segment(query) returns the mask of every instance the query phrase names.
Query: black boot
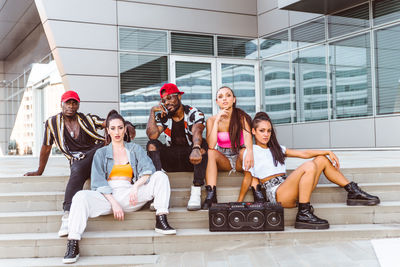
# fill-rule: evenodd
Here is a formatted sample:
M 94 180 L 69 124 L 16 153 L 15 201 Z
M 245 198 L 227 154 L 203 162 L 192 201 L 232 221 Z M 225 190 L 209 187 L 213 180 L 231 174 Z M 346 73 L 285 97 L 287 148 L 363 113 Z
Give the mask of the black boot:
M 207 194 L 206 198 L 203 204 L 202 209 L 209 209 L 211 207 L 212 203 L 217 203 L 217 199 L 216 186 L 210 187 L 212 186 L 206 185 L 205 187 Z
M 156 215 L 156 222 L 155 231 L 158 233 L 169 235 L 176 234 L 176 230 L 169 225 L 167 219 L 167 215 L 165 214 L 161 214 L 163 215 Z
M 327 229 L 329 228 L 329 224 L 327 220 L 321 219 L 317 217 L 317 216 L 313 214 L 314 210 L 312 206 L 309 202 L 307 203 L 299 203 L 298 206 L 298 212 L 296 216 L 295 228 L 298 229 Z
M 344 189 L 348 192 L 347 201 L 347 205 L 352 206 L 362 205 L 369 206 L 376 205 L 380 203 L 380 201 L 379 197 L 371 195 L 365 192 L 358 187 L 357 183 L 351 182 L 345 186 L 344 185 Z
M 253 194 L 254 198 L 254 203 L 262 203 L 266 202 L 266 200 L 262 191 L 261 186 L 259 183 L 256 187 L 257 188 L 251 187 L 252 189 Z
M 78 260 L 79 256 L 79 247 L 78 240 L 68 240 L 67 246 L 67 250 L 64 257 L 63 262 L 64 263 L 74 263 Z

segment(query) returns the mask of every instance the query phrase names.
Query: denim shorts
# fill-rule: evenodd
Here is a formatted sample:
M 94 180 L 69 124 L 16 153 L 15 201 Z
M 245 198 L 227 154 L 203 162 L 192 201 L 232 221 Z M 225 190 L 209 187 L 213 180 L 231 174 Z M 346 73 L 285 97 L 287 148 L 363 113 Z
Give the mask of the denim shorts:
M 236 165 L 237 159 L 239 154 L 234 152 L 231 148 L 223 148 L 219 146 L 217 146 L 217 151 L 221 152 L 229 161 L 231 166 L 231 170 L 230 170 L 229 174 L 233 172 L 236 172 Z
M 284 182 L 287 177 L 286 175 L 281 175 L 283 176 L 278 176 L 271 179 L 263 183 L 262 186 L 265 188 L 266 192 L 267 201 L 271 202 L 272 203 L 276 203 L 276 192 L 279 186 Z

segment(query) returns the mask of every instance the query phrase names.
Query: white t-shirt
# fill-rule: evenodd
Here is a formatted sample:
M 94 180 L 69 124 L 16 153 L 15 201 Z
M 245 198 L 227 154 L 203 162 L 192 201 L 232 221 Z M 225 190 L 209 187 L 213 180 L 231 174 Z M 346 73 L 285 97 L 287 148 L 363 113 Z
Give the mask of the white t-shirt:
M 282 173 L 286 173 L 286 165 L 278 162 L 276 167 L 274 164 L 274 161 L 271 152 L 269 148 L 265 149 L 257 145 L 253 145 L 254 167 L 250 168 L 249 171 L 254 178 L 262 179 L 273 175 Z M 284 154 L 286 151 L 286 147 L 281 145 L 281 148 Z M 247 149 L 246 149 L 243 157 L 244 159 L 247 153 Z M 244 168 L 244 160 L 243 162 L 243 170 Z

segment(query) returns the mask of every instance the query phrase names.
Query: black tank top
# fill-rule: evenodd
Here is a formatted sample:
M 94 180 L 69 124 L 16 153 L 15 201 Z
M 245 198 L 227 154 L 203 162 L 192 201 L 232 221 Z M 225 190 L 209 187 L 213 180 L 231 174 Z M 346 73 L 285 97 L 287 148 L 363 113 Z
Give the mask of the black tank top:
M 172 120 L 171 142 L 171 146 L 189 146 L 186 137 L 185 130 L 184 119 L 180 120 L 182 121 L 174 122 L 176 121 Z

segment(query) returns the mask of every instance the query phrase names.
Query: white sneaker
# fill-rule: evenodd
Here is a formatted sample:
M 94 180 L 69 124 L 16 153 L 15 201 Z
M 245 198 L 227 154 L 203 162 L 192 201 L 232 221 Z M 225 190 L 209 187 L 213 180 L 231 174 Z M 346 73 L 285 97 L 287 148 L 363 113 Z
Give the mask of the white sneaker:
M 191 193 L 189 201 L 188 200 L 187 210 L 191 211 L 200 210 L 201 208 L 201 186 L 191 186 Z
M 64 211 L 64 213 L 61 219 L 62 223 L 59 231 L 58 234 L 59 237 L 63 237 L 68 235 L 68 225 L 69 211 Z

